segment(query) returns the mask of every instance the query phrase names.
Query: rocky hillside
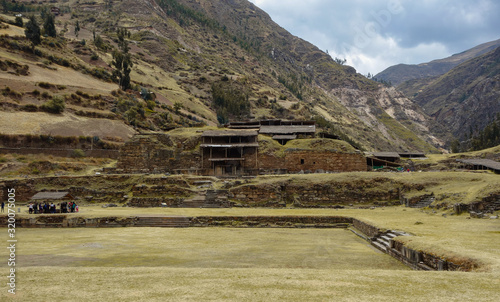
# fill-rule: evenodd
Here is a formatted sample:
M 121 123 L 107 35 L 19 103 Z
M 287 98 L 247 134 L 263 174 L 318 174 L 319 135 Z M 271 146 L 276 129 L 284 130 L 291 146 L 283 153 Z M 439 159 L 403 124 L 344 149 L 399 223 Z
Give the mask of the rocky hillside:
M 4 14 L 0 58 L 5 64 L 0 72 L 2 95 L 2 116 L 13 122 L 22 113 L 27 124 L 11 130 L 18 134 L 23 129 L 42 133 L 48 129 L 56 131 L 47 115 L 67 122 L 64 135 L 91 135 L 123 142 L 133 131 L 151 130 L 161 131 L 181 126 L 214 125 L 228 120 L 258 118 L 317 119 L 326 130 L 347 138 L 357 146 L 366 150 L 402 150 L 435 151 L 442 143 L 429 131 L 432 122 L 427 115 L 399 92 L 370 80 L 359 74 L 351 67 L 337 64 L 331 57 L 313 45 L 289 33 L 273 22 L 267 14 L 246 0 L 191 1 L 187 0 L 137 0 L 84 2 L 72 0 L 53 3 L 63 14 L 56 17 L 57 38 L 44 37 L 34 54 L 23 36 L 23 29 L 14 24 L 13 13 Z M 132 59 L 131 88 L 125 92 L 118 89 L 117 79 L 114 75 L 113 53 L 121 45 L 116 28 L 126 28 L 129 33 L 126 37 Z M 54 98 L 65 100 L 65 111 L 53 113 L 46 110 Z M 26 7 L 38 16 L 44 5 L 26 1 Z M 97 129 L 87 128 L 98 120 L 107 120 Z M 68 127 L 75 118 L 84 126 Z M 107 129 L 113 129 L 116 133 L 109 135 Z M 20 72 L 24 65 L 28 66 L 26 72 Z M 75 31 L 77 20 L 81 28 Z
M 413 99 L 415 103 L 422 107 L 435 121 L 451 131 L 451 135 L 461 140 L 470 138 L 484 128 L 488 124 L 495 120 L 497 115 L 500 111 L 500 47 L 490 52 L 470 60 L 454 68 L 444 75 L 434 80 L 430 84 L 423 86 Z M 440 132 L 436 127 L 433 132 Z M 442 132 L 443 137 L 449 133 Z
M 419 80 L 431 79 L 444 74 L 460 64 L 471 59 L 491 51 L 500 46 L 500 39 L 482 44 L 470 49 L 443 59 L 433 60 L 433 61 L 416 65 L 410 64 L 400 64 L 390 67 L 374 76 L 379 80 L 382 80 L 390 83 L 399 89 L 401 85 L 408 81 Z

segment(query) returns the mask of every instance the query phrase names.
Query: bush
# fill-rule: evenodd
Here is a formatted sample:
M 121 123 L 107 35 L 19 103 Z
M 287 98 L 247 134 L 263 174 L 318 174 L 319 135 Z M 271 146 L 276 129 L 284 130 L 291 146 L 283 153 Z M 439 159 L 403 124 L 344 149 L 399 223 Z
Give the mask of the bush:
M 63 98 L 59 96 L 54 96 L 52 99 L 45 103 L 41 106 L 42 110 L 46 111 L 46 112 L 58 114 L 63 112 L 65 108 L 65 103 Z
M 38 110 L 38 106 L 34 104 L 26 104 L 28 105 L 24 105 L 22 108 L 23 111 L 32 112 L 37 112 Z
M 45 89 L 49 89 L 54 87 L 54 85 L 46 82 L 41 82 L 37 85 L 40 87 Z
M 16 26 L 23 27 L 24 25 L 24 23 L 22 17 L 18 16 L 16 16 L 14 23 Z
M 78 158 L 86 157 L 85 156 L 85 152 L 83 150 L 79 149 L 76 149 L 72 151 L 71 157 Z

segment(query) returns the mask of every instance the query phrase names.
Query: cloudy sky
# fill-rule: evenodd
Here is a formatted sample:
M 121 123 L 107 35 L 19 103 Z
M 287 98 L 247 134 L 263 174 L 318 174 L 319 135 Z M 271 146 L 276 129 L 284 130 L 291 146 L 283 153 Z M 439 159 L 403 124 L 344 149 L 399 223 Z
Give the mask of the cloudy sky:
M 369 72 L 375 74 L 390 66 L 401 63 L 418 64 L 445 57 L 458 53 L 483 43 L 500 39 L 500 0 L 376 0 L 249 0 L 269 14 L 274 21 L 294 35 L 310 42 L 332 56 L 347 59 L 347 64 L 355 67 L 357 71 L 365 75 Z

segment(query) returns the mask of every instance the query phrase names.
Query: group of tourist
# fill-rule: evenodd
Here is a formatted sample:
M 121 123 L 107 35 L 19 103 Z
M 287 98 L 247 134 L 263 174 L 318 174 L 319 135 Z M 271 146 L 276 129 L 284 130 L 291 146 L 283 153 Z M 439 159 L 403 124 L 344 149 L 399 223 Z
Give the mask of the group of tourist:
M 50 204 L 46 202 L 42 203 L 38 203 L 34 202 L 36 203 L 29 203 L 28 208 L 29 214 L 54 214 L 57 212 L 57 208 L 55 204 L 52 202 Z M 59 204 L 60 208 L 60 213 L 72 213 L 80 211 L 78 205 L 74 202 L 70 201 L 71 202 L 62 202 Z

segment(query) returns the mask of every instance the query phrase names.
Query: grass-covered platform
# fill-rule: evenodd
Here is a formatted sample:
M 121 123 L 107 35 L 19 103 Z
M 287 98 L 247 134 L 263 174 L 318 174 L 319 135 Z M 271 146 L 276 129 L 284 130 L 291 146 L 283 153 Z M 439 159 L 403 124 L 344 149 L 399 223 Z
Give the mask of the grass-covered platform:
M 500 220 L 488 219 L 468 219 L 468 215 L 453 216 L 401 207 L 389 207 L 373 209 L 270 209 L 256 208 L 242 209 L 102 208 L 98 206 L 83 206 L 80 213 L 70 214 L 85 217 L 152 215 L 181 216 L 215 216 L 310 215 L 355 217 L 381 228 L 403 230 L 415 236 L 399 237 L 408 247 L 432 253 L 448 259 L 470 259 L 481 263 L 480 268 L 472 272 L 434 272 L 412 271 L 390 257 L 375 250 L 367 243 L 346 230 L 327 229 L 209 228 L 108 228 L 18 229 L 17 283 L 19 300 L 86 301 L 98 300 L 104 296 L 112 296 L 121 301 L 198 301 L 202 300 L 229 301 L 266 301 L 270 299 L 293 301 L 378 301 L 382 300 L 399 301 L 494 301 L 499 297 L 500 275 Z M 8 297 L 5 290 L 0 296 L 2 300 Z M 7 258 L 6 251 L 1 251 L 0 257 Z M 7 271 L 7 265 L 3 263 L 2 270 Z

